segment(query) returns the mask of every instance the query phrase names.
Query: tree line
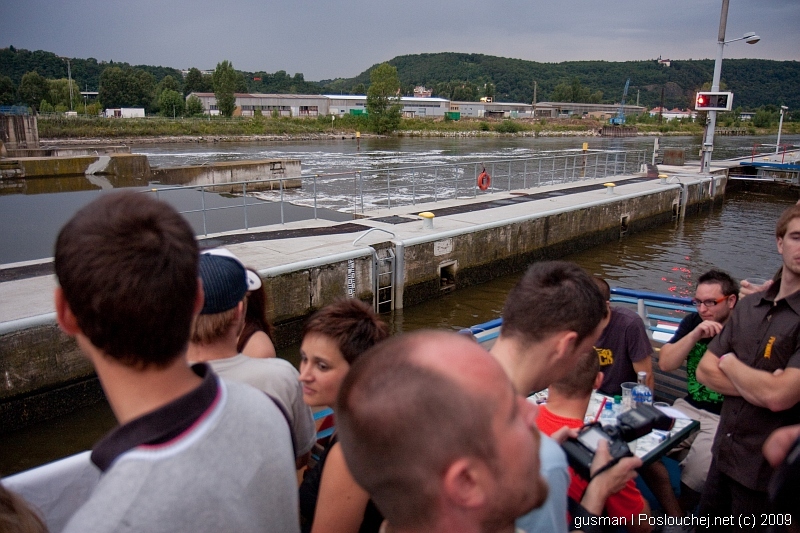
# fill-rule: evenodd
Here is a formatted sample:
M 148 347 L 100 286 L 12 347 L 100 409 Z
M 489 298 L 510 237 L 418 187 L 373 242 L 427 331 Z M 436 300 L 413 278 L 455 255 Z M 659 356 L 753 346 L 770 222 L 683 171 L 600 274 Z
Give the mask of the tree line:
M 440 53 L 399 56 L 387 62 L 397 71 L 400 94 L 412 95 L 415 86 L 422 85 L 432 90 L 434 96 L 461 101 L 476 101 L 485 96 L 501 102 L 533 102 L 535 86 L 537 101 L 617 103 L 621 100 L 625 79 L 631 79 L 627 102 L 647 107 L 692 108 L 695 92 L 708 86 L 713 70 L 713 60 L 676 60 L 666 67 L 655 60 L 621 62 L 587 61 L 544 63 L 476 54 Z M 73 108 L 82 112 L 76 89 L 97 90 L 103 107 L 144 107 L 147 113 L 160 113 L 167 116 L 178 115 L 182 96 L 184 109 L 191 106 L 184 98 L 192 92 L 216 92 L 213 76 L 192 67 L 184 78 L 180 70 L 166 67 L 138 65 L 75 58 L 69 60 L 73 82 Z M 30 51 L 10 47 L 0 49 L 0 105 L 23 104 L 46 110 L 68 110 L 67 60 L 45 51 Z M 734 105 L 743 110 L 763 110 L 772 114 L 783 104 L 792 110 L 800 108 L 800 62 L 747 59 L 725 59 L 722 73 L 722 88 L 735 92 Z M 224 77 L 226 85 L 232 84 L 234 92 L 318 94 L 367 94 L 376 65 L 353 78 L 308 82 L 301 73 L 290 75 L 283 71 L 272 73 L 238 71 L 228 62 L 231 72 Z M 197 101 L 184 114 L 197 111 Z

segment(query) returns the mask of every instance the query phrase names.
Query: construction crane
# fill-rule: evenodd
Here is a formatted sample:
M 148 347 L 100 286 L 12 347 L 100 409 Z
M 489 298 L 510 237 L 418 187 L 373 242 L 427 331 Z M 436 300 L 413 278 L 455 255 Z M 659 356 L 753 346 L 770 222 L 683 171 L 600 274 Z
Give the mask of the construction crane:
M 625 117 L 624 110 L 625 100 L 628 93 L 630 79 L 628 79 L 625 85 L 621 103 L 618 111 L 616 116 L 610 119 L 610 124 L 615 125 L 625 125 Z

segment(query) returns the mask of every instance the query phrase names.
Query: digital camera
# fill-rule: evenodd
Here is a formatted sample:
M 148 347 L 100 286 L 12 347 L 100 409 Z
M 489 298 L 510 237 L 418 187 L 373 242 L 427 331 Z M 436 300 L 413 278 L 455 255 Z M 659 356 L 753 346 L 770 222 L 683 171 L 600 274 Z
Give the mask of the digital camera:
M 567 455 L 569 464 L 577 474 L 587 480 L 591 479 L 590 468 L 599 442 L 602 438 L 608 442 L 608 448 L 612 458 L 609 467 L 623 458 L 633 456 L 627 443 L 646 435 L 654 429 L 669 431 L 674 424 L 674 419 L 668 416 L 659 410 L 647 404 L 642 404 L 619 415 L 617 419 L 618 425 L 605 427 L 597 423 L 587 425 L 582 428 L 577 438 L 570 438 L 561 445 Z

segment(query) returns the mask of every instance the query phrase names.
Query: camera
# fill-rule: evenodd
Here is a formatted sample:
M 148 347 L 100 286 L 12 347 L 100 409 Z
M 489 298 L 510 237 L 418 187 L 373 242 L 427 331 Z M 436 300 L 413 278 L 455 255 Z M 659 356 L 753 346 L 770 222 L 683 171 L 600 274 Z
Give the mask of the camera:
M 769 497 L 774 506 L 775 512 L 797 514 L 798 493 L 800 493 L 800 437 L 794 443 L 782 463 L 775 470 L 770 480 L 768 487 L 768 491 Z
M 617 416 L 618 425 L 604 427 L 598 423 L 589 424 L 582 428 L 577 438 L 571 438 L 562 444 L 570 465 L 576 473 L 585 479 L 591 479 L 590 470 L 592 461 L 599 442 L 604 439 L 608 442 L 608 448 L 612 458 L 609 467 L 623 458 L 633 456 L 627 443 L 639 438 L 649 433 L 654 429 L 669 431 L 674 424 L 674 419 L 666 415 L 658 409 L 646 404 L 641 404 Z

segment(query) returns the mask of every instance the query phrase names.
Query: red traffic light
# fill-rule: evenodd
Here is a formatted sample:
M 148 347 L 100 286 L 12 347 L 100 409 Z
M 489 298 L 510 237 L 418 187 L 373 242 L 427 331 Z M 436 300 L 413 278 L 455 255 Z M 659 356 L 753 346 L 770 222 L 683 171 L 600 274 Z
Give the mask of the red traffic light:
M 730 111 L 732 108 L 732 102 L 733 94 L 729 92 L 698 92 L 696 98 L 695 109 L 699 111 Z

